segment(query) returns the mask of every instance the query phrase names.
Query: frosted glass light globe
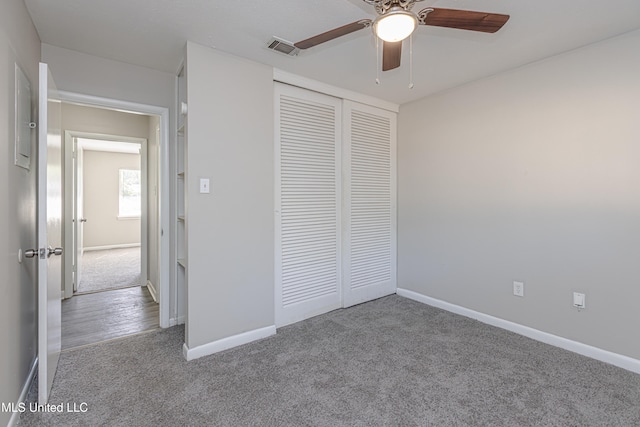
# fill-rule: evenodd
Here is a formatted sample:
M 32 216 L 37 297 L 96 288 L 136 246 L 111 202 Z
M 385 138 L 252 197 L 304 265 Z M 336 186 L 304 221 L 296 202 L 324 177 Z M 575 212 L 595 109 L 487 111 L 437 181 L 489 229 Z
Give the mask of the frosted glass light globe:
M 399 7 L 394 7 L 387 13 L 376 18 L 373 24 L 373 30 L 376 36 L 385 41 L 390 42 L 396 42 L 401 41 L 410 36 L 416 28 L 418 24 L 418 20 L 414 14 Z

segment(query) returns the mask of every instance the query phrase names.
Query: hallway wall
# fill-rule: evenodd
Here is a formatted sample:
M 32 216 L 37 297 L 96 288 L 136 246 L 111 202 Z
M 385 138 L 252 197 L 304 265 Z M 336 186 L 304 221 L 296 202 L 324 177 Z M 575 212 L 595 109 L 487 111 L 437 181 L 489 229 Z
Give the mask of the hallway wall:
M 116 111 L 94 107 L 63 103 L 62 106 L 62 121 L 63 133 L 67 130 L 134 137 L 141 138 L 149 138 L 149 120 L 148 116 Z

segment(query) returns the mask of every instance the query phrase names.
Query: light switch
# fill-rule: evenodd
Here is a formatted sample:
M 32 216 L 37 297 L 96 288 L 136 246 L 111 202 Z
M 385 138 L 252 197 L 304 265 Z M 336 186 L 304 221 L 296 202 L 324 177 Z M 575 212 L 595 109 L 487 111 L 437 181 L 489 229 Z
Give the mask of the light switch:
M 573 295 L 573 305 L 578 308 L 585 308 L 585 294 L 576 292 L 574 292 Z
M 210 192 L 210 180 L 207 178 L 200 178 L 200 193 L 205 194 L 211 193 Z

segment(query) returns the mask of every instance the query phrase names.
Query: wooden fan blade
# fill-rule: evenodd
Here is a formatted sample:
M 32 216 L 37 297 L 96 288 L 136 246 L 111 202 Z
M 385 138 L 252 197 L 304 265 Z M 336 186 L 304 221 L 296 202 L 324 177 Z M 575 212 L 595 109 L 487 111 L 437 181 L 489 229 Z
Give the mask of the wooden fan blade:
M 367 27 L 371 24 L 371 20 L 367 19 L 363 19 L 331 30 L 326 32 L 301 41 L 294 44 L 294 46 L 300 49 L 307 49 L 342 36 L 346 35 Z
M 382 71 L 387 71 L 392 70 L 400 66 L 400 58 L 402 55 L 402 42 L 401 41 L 397 42 L 383 42 L 382 49 Z
M 382 67 L 382 71 L 386 71 L 394 69 L 399 67 L 401 63 L 402 41 L 394 42 L 388 42 L 384 41 L 383 44 L 383 52 Z
M 434 10 L 426 15 L 423 24 L 433 26 L 446 27 L 467 30 L 494 33 L 500 29 L 509 20 L 509 15 L 498 14 L 463 10 L 439 8 L 426 8 L 417 15 L 420 15 L 430 9 Z

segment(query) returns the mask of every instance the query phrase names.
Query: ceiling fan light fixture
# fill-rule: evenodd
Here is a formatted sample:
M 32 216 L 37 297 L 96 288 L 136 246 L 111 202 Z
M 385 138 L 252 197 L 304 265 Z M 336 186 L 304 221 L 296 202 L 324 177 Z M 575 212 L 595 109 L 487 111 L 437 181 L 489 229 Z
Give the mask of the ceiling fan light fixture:
M 374 21 L 372 27 L 375 35 L 384 41 L 389 42 L 397 42 L 403 40 L 411 35 L 418 25 L 418 20 L 415 14 L 398 6 L 391 8 L 388 12 L 383 15 L 378 16 Z

